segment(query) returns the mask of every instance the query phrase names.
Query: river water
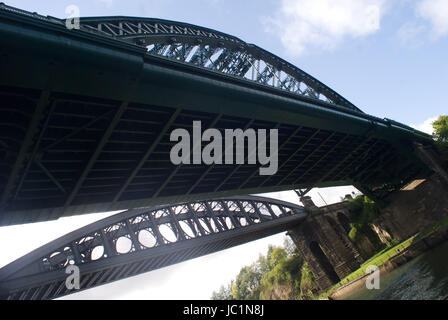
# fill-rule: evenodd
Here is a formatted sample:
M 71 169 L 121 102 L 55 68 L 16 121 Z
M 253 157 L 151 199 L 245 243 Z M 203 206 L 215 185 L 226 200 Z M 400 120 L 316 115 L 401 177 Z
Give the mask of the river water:
M 361 300 L 438 300 L 443 299 L 448 296 L 448 242 L 445 243 L 421 255 L 407 263 L 385 274 L 381 274 L 380 283 L 380 289 L 376 289 L 368 290 L 365 286 L 355 289 L 345 296 L 344 299 Z

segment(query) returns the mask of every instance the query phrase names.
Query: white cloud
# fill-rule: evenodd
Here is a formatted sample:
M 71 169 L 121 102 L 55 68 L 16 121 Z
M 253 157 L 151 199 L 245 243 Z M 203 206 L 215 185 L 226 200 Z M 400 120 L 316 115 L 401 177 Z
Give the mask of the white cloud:
M 416 8 L 417 15 L 418 15 L 430 22 L 432 26 L 433 36 L 437 38 L 448 34 L 448 0 L 421 0 L 418 4 Z
M 380 28 L 380 22 L 384 9 L 384 0 L 282 0 L 280 8 L 273 18 L 269 18 L 266 24 L 266 31 L 279 35 L 283 44 L 291 54 L 299 55 L 311 47 L 328 50 L 334 48 L 346 38 L 357 38 L 369 35 L 377 32 Z
M 432 117 L 419 124 L 411 124 L 410 126 L 416 129 L 426 133 L 432 135 L 433 131 L 432 123 L 439 117 Z

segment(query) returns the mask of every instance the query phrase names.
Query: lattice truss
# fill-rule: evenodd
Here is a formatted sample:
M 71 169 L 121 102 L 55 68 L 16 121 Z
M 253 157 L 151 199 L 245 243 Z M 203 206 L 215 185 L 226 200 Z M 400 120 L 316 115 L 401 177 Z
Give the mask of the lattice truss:
M 244 200 L 214 200 L 208 201 L 196 202 L 157 208 L 149 211 L 145 209 L 136 210 L 137 214 L 94 231 L 50 253 L 41 259 L 42 267 L 46 271 L 64 268 L 69 264 L 81 264 L 122 254 L 164 246 L 180 241 L 211 235 L 260 223 L 277 219 L 283 216 L 293 215 L 296 208 L 264 201 Z M 302 214 L 302 209 L 297 212 Z
M 180 22 L 150 18 L 118 17 L 91 17 L 81 18 L 80 30 L 142 46 L 147 48 L 149 54 L 174 60 L 239 78 L 241 78 L 272 87 L 314 100 L 318 100 L 358 112 L 363 112 L 329 87 L 300 69 L 277 56 L 255 45 L 247 43 L 236 37 L 215 30 Z M 41 20 L 45 22 L 66 25 L 66 20 L 29 12 L 0 3 L 0 10 L 7 11 Z M 75 33 L 78 29 L 73 29 Z
M 149 271 L 231 247 L 286 230 L 298 223 L 307 216 L 303 207 L 290 203 L 267 198 L 251 196 L 192 202 L 173 205 L 128 210 L 89 225 L 51 242 L 0 269 L 0 296 L 4 299 L 51 299 L 72 293 L 65 285 L 65 269 L 70 264 L 76 264 L 81 270 L 81 290 L 86 289 Z
M 149 54 L 167 58 L 215 71 L 228 75 L 242 78 L 290 92 L 300 96 L 322 101 L 356 111 L 363 112 L 329 87 L 293 65 L 265 50 L 255 45 L 247 43 L 236 37 L 214 30 L 185 23 L 151 18 L 119 17 L 95 17 L 81 18 L 80 30 L 89 32 L 147 47 Z M 12 12 L 32 17 L 46 22 L 66 25 L 66 20 L 32 13 L 0 3 L 0 10 Z
M 140 46 L 146 46 L 149 54 L 167 58 L 228 75 L 252 81 L 256 83 L 273 87 L 315 100 L 319 100 L 360 112 L 358 108 L 316 79 L 284 60 L 252 44 L 248 44 L 238 38 L 213 30 L 184 23 L 155 19 L 117 17 L 115 18 L 81 18 L 82 29 L 92 32 L 98 32 L 104 35 L 136 44 Z

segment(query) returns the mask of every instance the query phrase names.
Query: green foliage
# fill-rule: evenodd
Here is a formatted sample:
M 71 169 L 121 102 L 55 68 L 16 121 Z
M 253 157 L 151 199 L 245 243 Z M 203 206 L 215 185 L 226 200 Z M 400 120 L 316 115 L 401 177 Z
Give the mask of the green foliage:
M 309 267 L 307 263 L 303 263 L 301 271 L 300 290 L 300 298 L 304 300 L 312 299 L 314 298 L 312 290 L 317 286 L 314 276 Z
M 212 299 L 219 300 L 239 299 L 243 300 L 264 299 L 298 299 L 303 298 L 310 299 L 312 290 L 316 285 L 314 278 L 311 272 L 304 262 L 291 240 L 287 238 L 284 243 L 284 247 L 277 247 L 269 246 L 268 251 L 266 255 L 260 255 L 257 261 L 250 265 L 242 268 L 234 281 L 227 286 L 222 286 L 217 292 L 213 292 Z
M 384 244 L 380 241 L 378 236 L 372 229 L 369 224 L 365 224 L 353 223 L 351 225 L 352 227 L 348 235 L 348 237 L 356 244 L 363 240 L 362 239 L 363 237 L 367 237 L 370 241 L 370 243 L 374 246 L 375 252 L 384 248 Z
M 253 265 L 243 267 L 237 277 L 235 282 L 232 287 L 232 295 L 234 299 L 241 300 L 255 300 L 259 299 L 260 289 L 260 284 L 263 274 L 258 267 L 256 263 L 252 264 Z
M 358 237 L 358 229 L 355 224 L 354 226 L 353 224 L 351 225 L 352 227 L 348 235 L 348 236 L 352 242 L 356 243 L 358 239 L 359 235 Z
M 352 218 L 351 229 L 348 236 L 354 243 L 359 243 L 363 237 L 367 237 L 374 246 L 376 250 L 381 250 L 384 246 L 379 239 L 377 234 L 374 232 L 370 226 L 370 224 L 375 218 L 379 216 L 380 212 L 378 207 L 375 202 L 370 199 L 366 196 L 359 196 L 354 199 L 349 201 L 350 210 L 352 213 Z
M 369 223 L 379 216 L 380 212 L 378 207 L 375 202 L 366 196 L 357 196 L 357 197 L 349 201 L 349 207 L 352 214 L 352 221 L 357 224 L 364 225 Z
M 256 262 L 248 266 L 243 267 L 240 271 L 231 287 L 231 291 L 233 299 L 244 300 L 250 300 L 259 299 L 260 295 L 262 277 L 271 271 L 278 263 L 282 259 L 287 255 L 285 249 L 269 246 L 268 251 L 266 256 L 260 255 Z
M 448 143 L 448 115 L 440 115 L 437 120 L 435 120 L 432 124 L 434 131 L 434 135 L 438 141 L 446 143 Z
M 220 289 L 217 292 L 213 291 L 211 299 L 214 300 L 233 300 L 232 291 L 232 287 L 234 283 L 233 279 L 227 286 L 221 285 Z
M 304 260 L 297 254 L 293 254 L 288 256 L 284 248 L 276 247 L 273 251 L 271 257 L 270 257 L 272 269 L 263 276 L 260 288 L 260 299 L 271 299 L 276 297 L 275 292 L 277 288 L 282 287 L 284 288 L 283 293 L 287 293 L 281 298 L 286 299 L 295 299 L 300 290 L 301 268 Z

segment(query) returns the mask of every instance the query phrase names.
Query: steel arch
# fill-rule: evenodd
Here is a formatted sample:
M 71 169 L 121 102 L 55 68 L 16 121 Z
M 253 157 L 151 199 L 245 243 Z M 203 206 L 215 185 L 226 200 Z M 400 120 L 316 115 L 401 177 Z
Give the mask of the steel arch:
M 290 92 L 310 99 L 323 101 L 355 111 L 363 112 L 329 87 L 292 64 L 269 52 L 253 44 L 249 44 L 238 38 L 215 30 L 186 23 L 160 19 L 129 17 L 117 16 L 119 17 L 89 17 L 81 18 L 81 27 L 85 30 L 128 42 L 140 46 L 147 46 L 149 54 L 171 59 L 220 72 L 225 74 L 242 78 Z
M 283 59 L 253 44 L 249 44 L 238 38 L 215 30 L 186 23 L 154 18 L 116 16 L 112 17 L 88 17 L 80 18 L 80 29 L 106 37 L 124 41 L 140 47 L 147 47 L 149 54 L 174 60 L 221 73 L 229 76 L 233 76 L 293 93 L 305 99 L 317 100 L 352 111 L 361 112 L 357 107 L 333 90 L 315 78 Z M 0 3 L 0 10 L 16 13 L 34 18 L 46 22 L 65 25 L 66 20 L 49 16 L 45 16 L 8 6 Z
M 0 297 L 5 299 L 34 300 L 55 298 L 72 293 L 65 285 L 66 276 L 65 269 L 69 264 L 75 264 L 80 268 L 81 278 L 81 290 L 90 288 L 139 274 L 228 248 L 289 229 L 307 216 L 303 207 L 287 202 L 256 196 L 245 196 L 193 202 L 129 210 L 98 221 L 68 234 L 41 247 L 0 269 Z
M 112 210 L 122 210 L 159 204 L 303 188 L 354 184 L 366 190 L 391 190 L 427 173 L 426 165 L 413 154 L 413 145 L 416 140 L 426 145 L 432 144 L 431 137 L 397 122 L 368 115 L 348 108 L 276 89 L 259 83 L 180 61 L 148 54 L 145 44 L 135 45 L 123 29 L 108 35 L 97 30 L 102 22 L 119 18 L 96 18 L 82 19 L 81 30 L 69 30 L 63 20 L 9 7 L 0 3 L 0 63 L 5 71 L 0 73 L 0 126 L 2 142 L 0 149 L 0 226 L 55 219 L 65 216 Z M 258 165 L 244 164 L 233 166 L 184 165 L 175 167 L 169 158 L 169 132 L 179 127 L 192 130 L 192 119 L 200 120 L 209 128 L 279 129 L 278 172 L 273 176 L 260 177 Z M 192 39 L 223 38 L 223 34 L 202 34 L 193 30 Z M 161 47 L 169 34 L 181 33 L 179 28 L 166 28 L 160 42 Z M 219 46 L 230 51 L 234 37 L 228 36 Z M 155 39 L 163 32 L 147 33 L 145 39 Z M 221 54 L 218 63 L 224 65 L 227 56 Z M 103 21 L 95 27 L 94 21 Z

